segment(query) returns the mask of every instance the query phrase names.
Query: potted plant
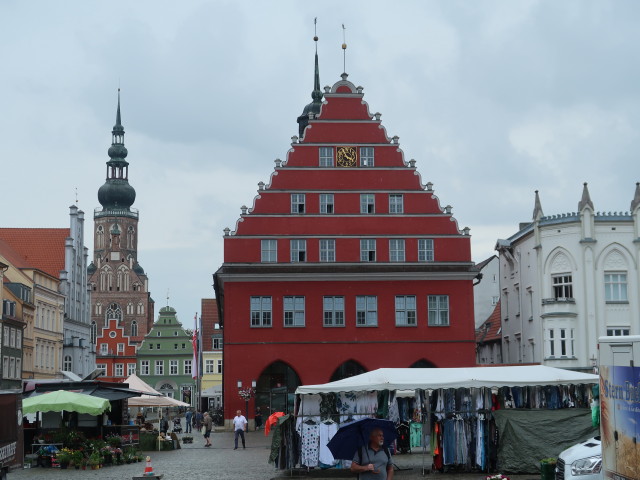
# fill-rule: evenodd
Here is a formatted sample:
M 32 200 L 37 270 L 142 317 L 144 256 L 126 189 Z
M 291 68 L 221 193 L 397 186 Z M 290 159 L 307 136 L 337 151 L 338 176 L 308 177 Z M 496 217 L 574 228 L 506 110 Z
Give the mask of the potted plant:
M 79 469 L 81 465 L 84 458 L 84 453 L 80 450 L 73 450 L 71 454 L 71 461 L 76 469 Z
M 62 448 L 64 449 L 58 451 L 55 455 L 61 469 L 67 469 L 69 464 L 70 464 L 72 457 L 72 452 L 71 450 L 67 448 Z
M 91 467 L 93 470 L 98 469 L 102 462 L 102 458 L 99 451 L 93 451 L 90 456 L 88 462 L 88 463 Z
M 111 446 L 112 447 L 117 448 L 121 447 L 123 442 L 121 436 L 115 434 L 107 436 L 106 440 L 107 444 Z

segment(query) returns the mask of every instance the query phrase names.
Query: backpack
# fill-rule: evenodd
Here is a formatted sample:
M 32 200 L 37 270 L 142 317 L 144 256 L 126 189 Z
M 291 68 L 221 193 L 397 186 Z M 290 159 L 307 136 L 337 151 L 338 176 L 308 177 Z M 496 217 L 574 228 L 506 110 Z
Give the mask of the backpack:
M 363 449 L 368 447 L 364 446 L 361 446 L 358 450 L 358 464 L 362 466 L 363 454 Z M 383 450 L 387 456 L 388 462 L 391 458 L 391 456 L 389 450 L 387 446 L 383 446 Z M 360 478 L 360 474 L 358 472 L 358 478 Z

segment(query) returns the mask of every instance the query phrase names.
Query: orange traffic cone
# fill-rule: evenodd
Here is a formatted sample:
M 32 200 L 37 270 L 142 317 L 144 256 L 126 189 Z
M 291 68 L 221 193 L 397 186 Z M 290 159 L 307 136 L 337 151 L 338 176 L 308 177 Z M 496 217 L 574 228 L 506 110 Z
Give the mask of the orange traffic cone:
M 151 460 L 150 456 L 147 456 L 146 459 L 146 464 L 143 476 L 154 476 L 153 468 L 151 464 Z

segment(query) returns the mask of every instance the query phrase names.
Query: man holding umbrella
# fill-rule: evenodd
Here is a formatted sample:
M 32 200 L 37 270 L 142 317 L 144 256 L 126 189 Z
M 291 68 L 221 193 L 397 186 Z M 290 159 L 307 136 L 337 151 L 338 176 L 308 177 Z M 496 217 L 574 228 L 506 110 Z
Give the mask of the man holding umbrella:
M 394 475 L 393 466 L 390 454 L 388 450 L 384 445 L 384 435 L 381 428 L 375 428 L 370 432 L 368 445 L 359 447 L 353 459 L 350 469 L 352 472 L 359 473 L 359 480 L 391 480 Z

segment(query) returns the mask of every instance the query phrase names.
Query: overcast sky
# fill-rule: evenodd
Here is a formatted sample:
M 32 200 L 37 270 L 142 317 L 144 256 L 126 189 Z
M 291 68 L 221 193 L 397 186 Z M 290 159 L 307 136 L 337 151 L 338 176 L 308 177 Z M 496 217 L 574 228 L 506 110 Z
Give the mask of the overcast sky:
M 588 182 L 596 210 L 627 211 L 640 175 L 638 165 L 640 114 L 640 1 L 600 1 L 280 1 L 39 1 L 1 0 L 0 7 L 0 155 L 3 197 L 0 224 L 7 227 L 68 227 L 68 210 L 78 190 L 78 206 L 87 213 L 86 235 L 92 251 L 93 209 L 99 206 L 96 192 L 103 183 L 116 107 L 117 87 L 122 87 L 122 116 L 132 184 L 136 190 L 140 221 L 139 261 L 149 275 L 150 290 L 158 308 L 166 304 L 167 290 L 181 320 L 189 327 L 203 297 L 213 297 L 212 275 L 222 263 L 222 230 L 234 227 L 242 204 L 252 205 L 259 181 L 269 182 L 275 158 L 285 158 L 291 136 L 297 134 L 296 118 L 310 99 L 313 82 L 313 18 L 318 17 L 321 86 L 335 84 L 343 70 L 341 23 L 346 25 L 347 49 L 346 69 L 355 85 L 362 85 L 372 112 L 380 112 L 389 136 L 398 135 L 406 159 L 415 158 L 424 183 L 431 181 L 442 205 L 451 204 L 460 227 L 471 227 L 473 259 L 478 262 L 493 254 L 495 240 L 515 234 L 519 222 L 531 220 L 535 190 L 539 189 L 545 214 L 576 211 L 584 180 Z

